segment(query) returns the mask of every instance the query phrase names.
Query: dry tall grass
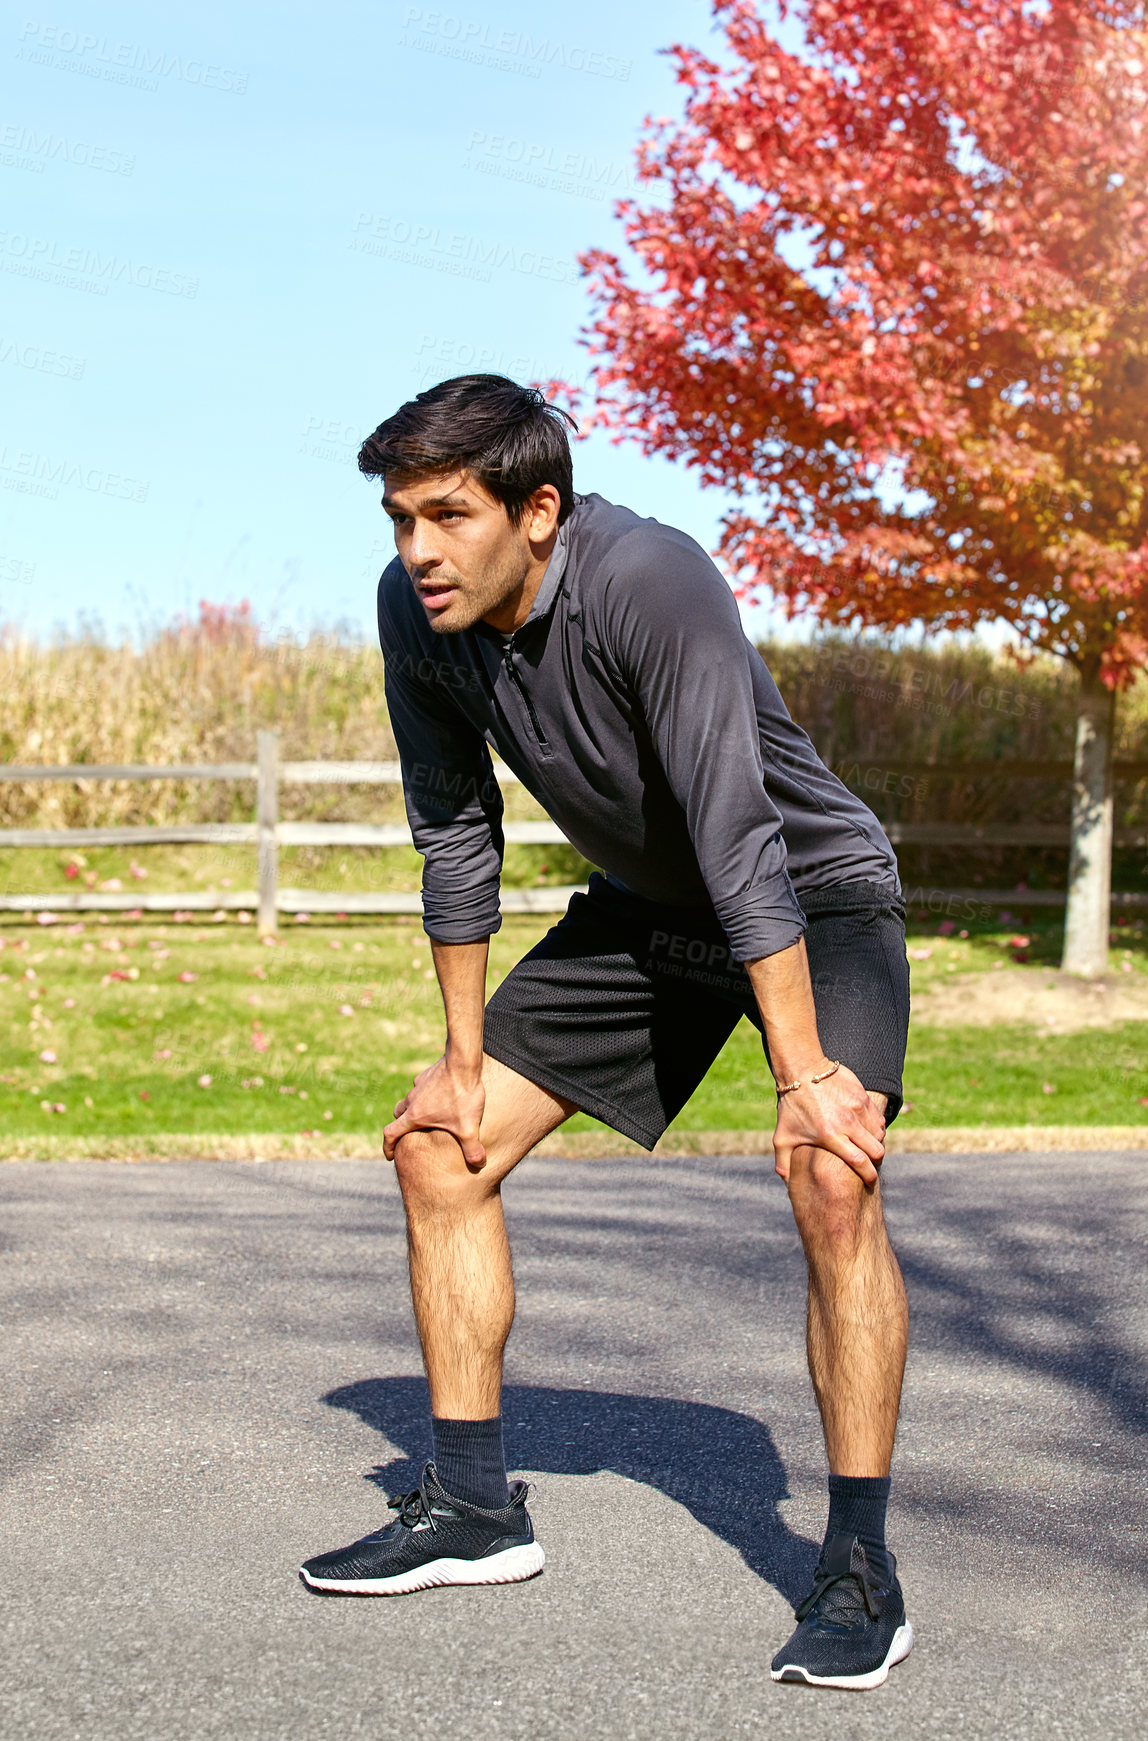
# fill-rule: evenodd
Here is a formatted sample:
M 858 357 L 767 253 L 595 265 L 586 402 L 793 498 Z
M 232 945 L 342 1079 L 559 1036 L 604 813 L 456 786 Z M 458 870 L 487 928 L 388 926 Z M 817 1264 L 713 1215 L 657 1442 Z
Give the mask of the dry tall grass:
M 45 646 L 0 635 L 0 755 L 14 763 L 159 763 L 253 760 L 257 728 L 277 727 L 284 759 L 392 759 L 396 753 L 385 708 L 382 663 L 377 648 L 314 635 L 306 644 L 266 639 L 246 611 L 202 605 L 197 622 L 178 621 L 136 648 L 81 635 Z M 1025 670 L 978 647 L 907 648 L 895 653 L 875 638 L 851 639 L 838 634 L 763 649 L 788 705 L 830 764 L 843 771 L 860 767 L 863 794 L 865 771 L 891 761 L 1071 757 L 1076 686 L 1073 672 L 1049 660 Z M 72 784 L 0 784 L 0 817 L 7 826 L 79 826 L 251 818 L 254 796 L 251 784 L 84 782 Z M 1063 816 L 1067 810 L 1064 785 L 985 778 L 972 782 L 932 781 L 910 798 L 878 794 L 881 815 L 976 821 Z M 377 818 L 394 810 L 398 795 L 388 791 L 305 788 L 291 794 L 288 815 Z M 1121 700 L 1118 754 L 1148 754 L 1148 680 Z M 1144 786 L 1121 791 L 1121 819 L 1132 820 L 1146 795 Z
M 258 728 L 278 728 L 283 759 L 390 759 L 397 755 L 384 700 L 382 664 L 378 649 L 315 635 L 304 644 L 264 639 L 245 608 L 231 610 L 203 605 L 197 622 L 178 621 L 154 636 L 140 649 L 79 635 L 47 646 L 0 636 L 0 756 L 16 764 L 102 764 L 252 761 Z M 142 825 L 165 820 L 250 820 L 254 799 L 252 784 L 100 782 L 0 785 L 0 813 L 8 826 Z M 329 806 L 323 788 L 311 788 L 316 805 Z M 293 803 L 291 814 L 311 814 Z

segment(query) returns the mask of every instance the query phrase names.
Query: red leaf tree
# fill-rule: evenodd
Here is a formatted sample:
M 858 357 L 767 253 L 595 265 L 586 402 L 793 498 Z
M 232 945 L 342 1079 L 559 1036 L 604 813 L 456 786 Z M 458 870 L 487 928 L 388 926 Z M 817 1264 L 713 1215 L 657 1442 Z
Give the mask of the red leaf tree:
M 1112 748 L 1115 695 L 1143 663 L 1148 637 L 1148 49 L 1142 5 L 1110 0 L 806 0 L 793 7 L 805 46 L 789 53 L 752 0 L 714 0 L 726 40 L 723 64 L 681 45 L 671 49 L 686 96 L 684 119 L 649 123 L 638 153 L 653 198 L 619 204 L 636 264 L 600 250 L 584 256 L 596 310 L 584 337 L 594 359 L 595 404 L 588 420 L 690 465 L 738 501 L 725 518 L 719 552 L 745 594 L 768 588 L 789 610 L 843 626 L 966 628 L 1002 619 L 1032 648 L 1065 657 L 1081 674 L 1064 967 L 1087 974 L 1106 968 L 1112 827 Z

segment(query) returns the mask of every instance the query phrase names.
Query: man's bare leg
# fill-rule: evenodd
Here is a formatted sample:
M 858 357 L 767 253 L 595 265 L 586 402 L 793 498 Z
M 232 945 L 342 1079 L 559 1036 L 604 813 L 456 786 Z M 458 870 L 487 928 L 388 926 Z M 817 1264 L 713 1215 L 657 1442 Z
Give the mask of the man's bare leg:
M 488 1056 L 482 1065 L 486 1104 L 480 1133 L 488 1157 L 482 1168 L 469 1167 L 455 1138 L 443 1131 L 412 1131 L 400 1139 L 394 1158 L 406 1209 L 412 1298 L 435 1417 L 448 1420 L 484 1420 L 499 1414 L 503 1349 L 513 1321 L 515 1301 L 512 1266 L 499 1189 L 504 1178 L 541 1139 L 577 1109 Z
M 888 1474 L 895 1437 L 907 1343 L 907 1304 L 903 1280 L 884 1225 L 879 1183 L 868 1187 L 836 1156 L 824 1150 L 807 1148 L 794 1151 L 789 1182 L 790 1199 L 807 1260 L 809 1277 L 807 1339 L 810 1372 L 821 1415 L 830 1469 L 836 1475 L 881 1477 Z M 870 1097 L 883 1112 L 887 1096 L 871 1092 Z
M 810 1371 L 821 1415 L 830 1467 L 828 1524 L 812 1591 L 798 1610 L 797 1630 L 771 1663 L 772 1678 L 861 1690 L 883 1684 L 892 1666 L 907 1657 L 914 1641 L 893 1563 L 885 1545 L 885 1511 L 907 1342 L 907 1305 L 902 1277 L 885 1230 L 878 1182 L 868 1185 L 838 1156 L 817 1147 L 794 1148 L 790 1157 L 789 1194 L 807 1259 L 809 1277 L 807 1339 Z M 887 1097 L 870 1092 L 870 1098 L 883 1113 Z
M 412 1130 L 398 1139 L 394 1154 L 407 1214 L 412 1296 L 431 1392 L 439 1482 L 392 1502 L 399 1514 L 390 1526 L 346 1547 L 306 1560 L 300 1571 L 307 1585 L 329 1592 L 393 1596 L 439 1584 L 498 1584 L 528 1579 L 541 1570 L 546 1556 L 534 1537 L 522 1487 L 509 1491 L 501 1461 L 500 1393 L 502 1353 L 515 1311 L 513 1276 L 500 1199 L 501 1181 L 532 1147 L 576 1109 L 488 1057 L 483 1057 L 485 1108 L 479 1135 L 488 1157 L 482 1165 L 467 1165 L 458 1140 L 442 1130 Z M 474 1437 L 489 1430 L 493 1441 L 502 1499 L 456 1485 L 440 1455 L 439 1431 L 470 1436 L 470 1456 L 458 1460 L 458 1443 L 445 1445 L 459 1476 L 475 1475 Z M 427 1522 L 434 1527 L 413 1536 Z

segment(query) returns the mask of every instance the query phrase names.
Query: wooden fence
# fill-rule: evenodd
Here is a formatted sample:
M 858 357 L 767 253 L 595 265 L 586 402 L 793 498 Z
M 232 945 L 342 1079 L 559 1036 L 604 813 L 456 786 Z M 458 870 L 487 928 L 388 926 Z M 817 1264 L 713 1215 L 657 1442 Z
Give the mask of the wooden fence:
M 274 934 L 278 913 L 408 914 L 421 912 L 420 896 L 402 893 L 309 891 L 278 886 L 279 846 L 411 846 L 413 837 L 405 824 L 286 822 L 279 817 L 281 784 L 401 785 L 399 762 L 280 761 L 276 731 L 258 732 L 256 761 L 219 764 L 0 766 L 0 782 L 167 780 L 254 781 L 256 789 L 255 818 L 251 823 L 166 824 L 136 827 L 0 830 L 0 848 L 209 844 L 254 845 L 257 850 L 257 890 L 147 895 L 69 891 L 48 895 L 0 894 L 0 911 L 144 911 L 254 910 L 261 934 Z M 1068 846 L 1069 825 L 987 825 L 888 822 L 882 825 L 892 844 Z M 883 763 L 887 773 L 1071 779 L 1072 765 L 1066 762 L 966 762 L 955 764 Z M 971 889 L 926 891 L 931 900 L 1025 907 L 1065 905 L 1065 892 Z M 545 913 L 565 910 L 573 886 L 502 890 L 503 911 Z M 565 837 L 552 821 L 505 822 L 505 841 L 520 844 L 565 843 Z M 1148 846 L 1148 827 L 1115 829 L 1114 842 L 1117 846 Z M 1148 762 L 1116 763 L 1117 778 L 1136 779 L 1148 776 Z M 1115 893 L 1113 906 L 1148 907 L 1148 894 Z M 499 766 L 499 783 L 518 784 L 516 775 Z

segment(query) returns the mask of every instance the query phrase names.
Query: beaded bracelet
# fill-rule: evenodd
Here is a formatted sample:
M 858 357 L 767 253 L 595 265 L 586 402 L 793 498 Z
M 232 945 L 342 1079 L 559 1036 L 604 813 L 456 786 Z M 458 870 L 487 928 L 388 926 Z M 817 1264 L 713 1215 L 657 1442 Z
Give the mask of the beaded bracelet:
M 814 1075 L 809 1079 L 810 1085 L 815 1085 L 831 1076 L 839 1070 L 841 1061 L 831 1061 L 828 1069 L 823 1072 Z M 778 1087 L 776 1091 L 778 1100 L 784 1095 L 802 1087 L 803 1083 L 799 1079 L 783 1087 Z

